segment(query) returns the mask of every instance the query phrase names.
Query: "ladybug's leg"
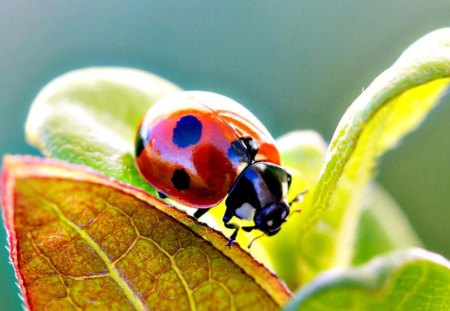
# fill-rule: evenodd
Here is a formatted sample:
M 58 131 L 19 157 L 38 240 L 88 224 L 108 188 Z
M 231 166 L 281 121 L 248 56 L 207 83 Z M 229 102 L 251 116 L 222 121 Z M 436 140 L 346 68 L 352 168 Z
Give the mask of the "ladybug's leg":
M 230 221 L 233 216 L 231 212 L 227 209 L 227 211 L 223 217 L 222 219 L 225 227 L 229 229 L 235 229 L 235 230 L 229 238 L 227 245 L 228 247 L 232 247 L 231 246 L 236 239 L 237 235 L 238 232 L 240 227 L 238 225 L 231 223 L 230 222 Z
M 243 229 L 243 230 L 247 232 L 251 232 L 252 230 L 256 229 L 256 226 L 246 226 L 241 228 Z
M 224 221 L 224 224 L 226 228 L 231 229 L 235 229 L 235 230 L 229 238 L 227 245 L 229 247 L 231 247 L 234 241 L 236 240 L 237 234 L 239 230 L 239 226 Z
M 199 219 L 199 218 L 210 210 L 210 208 L 207 208 L 203 209 L 198 209 L 196 210 L 198 211 L 194 212 L 193 217 L 197 218 L 195 219 Z

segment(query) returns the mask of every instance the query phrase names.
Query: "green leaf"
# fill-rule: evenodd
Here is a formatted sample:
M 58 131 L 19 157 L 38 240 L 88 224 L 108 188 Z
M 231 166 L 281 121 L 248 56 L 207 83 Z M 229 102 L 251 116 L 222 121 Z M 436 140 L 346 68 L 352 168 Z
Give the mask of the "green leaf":
M 2 205 L 8 232 L 12 261 L 16 270 L 25 305 L 31 310 L 76 310 L 80 309 L 129 310 L 273 310 L 286 303 L 291 295 L 279 279 L 236 245 L 230 248 L 226 246 L 228 240 L 221 235 L 161 201 L 138 189 L 124 185 L 100 175 L 65 163 L 30 157 L 8 157 L 4 161 L 2 176 Z
M 171 83 L 151 74 L 138 70 L 123 68 L 88 68 L 67 73 L 48 84 L 39 94 L 33 103 L 26 122 L 26 132 L 27 140 L 43 152 L 46 156 L 65 160 L 71 163 L 89 166 L 109 176 L 126 183 L 151 191 L 153 190 L 140 176 L 135 167 L 134 160 L 134 136 L 138 123 L 150 106 L 158 99 L 166 94 L 181 90 Z
M 313 194 L 312 203 L 304 208 L 298 228 L 305 237 L 297 247 L 302 252 L 311 256 L 319 249 L 324 251 L 321 255 L 321 261 L 316 261 L 305 278 L 304 283 L 321 271 L 333 267 L 345 267 L 351 264 L 354 257 L 355 245 L 357 238 L 356 234 L 362 208 L 362 201 L 377 158 L 389 149 L 397 145 L 402 137 L 417 127 L 436 104 L 449 85 L 450 69 L 450 28 L 435 31 L 419 40 L 406 50 L 390 68 L 384 72 L 358 97 L 345 114 L 335 132 L 325 159 L 325 164 Z M 322 240 L 309 240 L 307 232 L 311 230 L 322 234 Z M 307 259 L 304 266 L 308 265 Z
M 289 196 L 294 197 L 300 192 L 306 189 L 301 187 L 311 187 L 315 185 L 319 176 L 320 172 L 322 168 L 327 146 L 320 134 L 312 130 L 299 130 L 290 132 L 280 137 L 276 140 L 276 145 L 280 152 L 283 164 L 294 177 L 292 188 Z M 306 184 L 300 185 L 302 181 Z
M 352 264 L 355 265 L 367 262 L 372 258 L 380 254 L 400 248 L 407 248 L 415 246 L 421 246 L 421 243 L 407 219 L 396 203 L 388 194 L 384 189 L 372 182 L 364 193 L 364 199 L 362 203 L 362 209 L 359 220 L 355 241 L 353 253 Z
M 424 310 L 442 311 L 450 309 L 450 262 L 441 256 L 421 249 L 413 249 L 406 251 L 398 251 L 388 255 L 378 257 L 365 265 L 352 269 L 337 270 L 323 273 L 296 294 L 289 304 L 284 307 L 283 311 L 304 310 L 375 310 Z

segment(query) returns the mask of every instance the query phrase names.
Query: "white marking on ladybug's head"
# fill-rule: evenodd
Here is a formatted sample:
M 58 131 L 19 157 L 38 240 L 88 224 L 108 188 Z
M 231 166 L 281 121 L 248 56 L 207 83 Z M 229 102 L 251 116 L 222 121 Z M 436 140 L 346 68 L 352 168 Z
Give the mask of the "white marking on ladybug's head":
M 267 222 L 267 226 L 270 227 L 273 225 L 273 220 L 268 220 Z
M 256 209 L 255 207 L 248 203 L 245 203 L 235 210 L 235 212 L 236 216 L 240 218 L 240 219 L 249 220 L 249 221 L 253 219 Z
M 285 209 L 282 213 L 281 218 L 284 219 L 285 219 L 287 215 L 287 211 Z

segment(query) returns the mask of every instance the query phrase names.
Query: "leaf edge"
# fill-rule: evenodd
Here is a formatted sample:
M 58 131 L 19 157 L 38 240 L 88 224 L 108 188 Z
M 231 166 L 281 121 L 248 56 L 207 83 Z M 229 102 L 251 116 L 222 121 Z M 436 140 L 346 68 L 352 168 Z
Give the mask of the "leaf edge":
M 16 244 L 17 240 L 15 235 L 13 218 L 14 212 L 9 204 L 14 203 L 13 187 L 18 178 L 34 177 L 45 178 L 57 173 L 59 177 L 80 181 L 85 181 L 98 185 L 107 186 L 134 197 L 152 206 L 186 227 L 205 241 L 209 243 L 223 255 L 229 259 L 257 284 L 280 306 L 288 302 L 292 295 L 290 291 L 281 279 L 263 264 L 257 261 L 236 242 L 230 249 L 227 245 L 228 239 L 220 232 L 198 221 L 183 212 L 152 196 L 144 190 L 123 183 L 108 177 L 88 167 L 70 164 L 59 160 L 41 158 L 27 155 L 23 156 L 5 155 L 3 161 L 3 166 L 1 176 L 1 189 L 3 217 L 7 231 L 11 259 L 22 295 L 22 299 L 27 309 L 30 309 L 26 296 L 27 291 L 18 267 L 17 249 Z M 232 258 L 239 258 L 238 262 Z

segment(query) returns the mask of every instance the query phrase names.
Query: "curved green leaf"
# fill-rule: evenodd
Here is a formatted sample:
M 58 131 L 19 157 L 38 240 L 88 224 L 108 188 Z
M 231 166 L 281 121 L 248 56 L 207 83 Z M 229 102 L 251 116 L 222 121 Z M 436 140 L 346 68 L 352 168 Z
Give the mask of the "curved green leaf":
M 32 105 L 26 123 L 26 134 L 28 142 L 42 151 L 46 156 L 61 159 L 73 163 L 89 166 L 109 176 L 126 183 L 151 191 L 151 187 L 143 181 L 135 167 L 134 160 L 134 134 L 140 120 L 151 105 L 158 99 L 166 94 L 181 90 L 171 83 L 156 76 L 142 71 L 126 68 L 100 68 L 79 69 L 61 76 L 49 83 L 38 95 Z
M 419 249 L 413 249 L 406 251 L 400 251 L 384 256 L 378 257 L 367 264 L 353 269 L 348 269 L 326 272 L 320 275 L 295 295 L 288 305 L 284 307 L 283 311 L 306 310 L 343 310 L 347 311 L 354 310 L 425 310 L 442 311 L 450 309 L 450 262 L 439 255 Z
M 376 256 L 397 249 L 421 246 L 421 242 L 414 231 L 403 212 L 385 190 L 375 183 L 370 183 L 364 194 L 364 199 L 362 203 L 362 210 L 359 219 L 355 240 L 353 252 L 352 264 L 356 265 L 364 263 Z
M 350 265 L 352 261 L 357 229 L 361 211 L 363 195 L 378 157 L 390 148 L 394 147 L 404 135 L 416 128 L 423 120 L 430 109 L 436 105 L 449 84 L 450 70 L 450 29 L 442 29 L 431 33 L 418 41 L 405 51 L 395 64 L 377 78 L 355 101 L 347 111 L 341 121 L 330 144 L 323 169 L 313 195 L 312 204 L 302 212 L 300 232 L 305 235 L 314 226 L 326 236 L 322 249 L 326 250 L 327 255 L 324 261 L 316 264 L 309 277 L 331 267 L 344 267 Z M 302 251 L 312 246 L 306 238 L 297 247 Z M 324 221 L 319 219 L 330 217 Z

